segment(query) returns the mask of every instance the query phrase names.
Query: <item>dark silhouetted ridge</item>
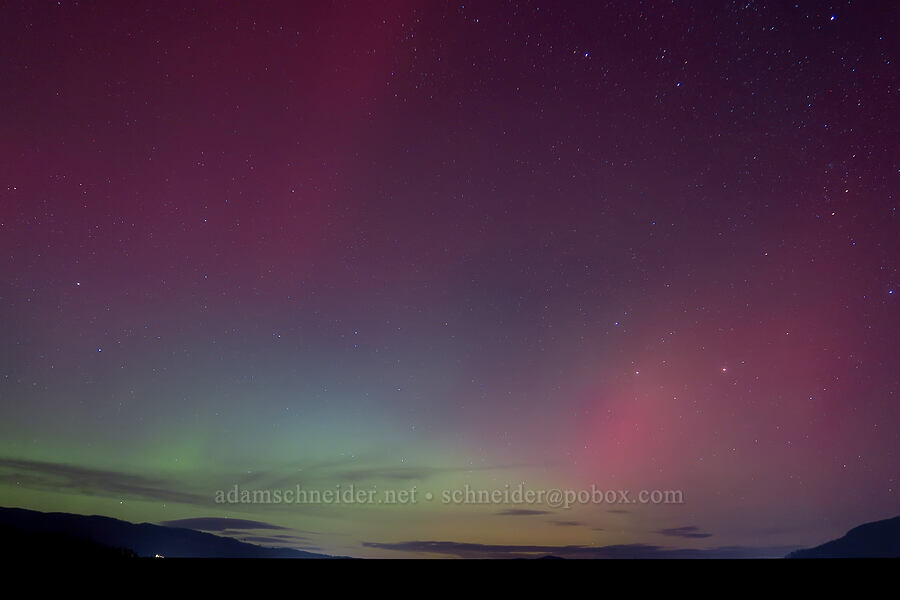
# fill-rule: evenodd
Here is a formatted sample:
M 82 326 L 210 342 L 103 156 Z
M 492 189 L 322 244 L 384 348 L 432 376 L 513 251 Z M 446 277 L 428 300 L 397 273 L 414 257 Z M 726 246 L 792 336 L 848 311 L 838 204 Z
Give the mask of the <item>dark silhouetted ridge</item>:
M 865 558 L 900 557 L 900 516 L 889 519 L 865 524 L 852 529 L 842 537 L 813 548 L 798 550 L 789 554 L 787 558 Z
M 103 516 L 88 516 L 65 513 L 48 513 L 16 508 L 0 508 L 0 527 L 4 548 L 4 556 L 50 555 L 62 555 L 69 551 L 74 557 L 149 556 L 159 555 L 176 558 L 333 558 L 329 556 L 288 548 L 265 547 L 190 529 L 168 527 L 147 523 L 136 524 Z

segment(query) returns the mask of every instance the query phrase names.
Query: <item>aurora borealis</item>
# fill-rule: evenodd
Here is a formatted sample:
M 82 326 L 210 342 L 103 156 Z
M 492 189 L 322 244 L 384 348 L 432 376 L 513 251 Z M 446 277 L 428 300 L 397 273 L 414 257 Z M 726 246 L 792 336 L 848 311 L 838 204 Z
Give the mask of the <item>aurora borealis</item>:
M 353 557 L 560 555 L 616 555 L 620 547 L 648 554 L 699 550 L 715 556 L 769 556 L 836 537 L 857 524 L 900 514 L 900 355 L 898 306 L 897 6 L 892 3 L 660 2 L 10 2 L 0 26 L 0 506 L 109 516 L 136 522 L 180 522 L 258 542 Z M 440 501 L 444 489 L 516 487 L 534 489 L 681 490 L 685 502 L 671 505 L 448 504 Z M 416 504 L 220 504 L 217 489 L 294 489 L 417 489 Z M 223 516 L 251 523 L 223 528 Z

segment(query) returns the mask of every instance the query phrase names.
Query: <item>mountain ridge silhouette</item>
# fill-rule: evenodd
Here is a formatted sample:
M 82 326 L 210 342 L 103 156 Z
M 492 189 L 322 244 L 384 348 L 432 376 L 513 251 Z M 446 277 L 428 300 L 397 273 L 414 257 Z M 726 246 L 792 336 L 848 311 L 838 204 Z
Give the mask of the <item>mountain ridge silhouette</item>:
M 100 546 L 130 550 L 140 557 L 160 555 L 167 557 L 190 558 L 275 558 L 320 559 L 337 557 L 290 548 L 266 547 L 227 537 L 190 529 L 164 526 L 150 523 L 134 523 L 100 515 L 79 515 L 70 513 L 52 512 L 48 513 L 26 509 L 0 507 L 0 528 L 13 532 L 18 536 L 63 536 L 72 540 L 80 540 Z
M 866 523 L 853 528 L 841 537 L 811 548 L 798 550 L 788 554 L 786 558 L 873 558 L 900 557 L 900 516 L 892 518 Z

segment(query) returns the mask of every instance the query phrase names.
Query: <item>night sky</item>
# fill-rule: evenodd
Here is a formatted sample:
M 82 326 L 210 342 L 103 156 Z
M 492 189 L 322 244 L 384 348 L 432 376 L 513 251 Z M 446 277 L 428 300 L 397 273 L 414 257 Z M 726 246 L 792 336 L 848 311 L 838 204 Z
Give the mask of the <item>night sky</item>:
M 252 2 L 48 2 L 5 2 L 0 19 L 0 505 L 108 516 L 155 523 L 206 518 L 204 528 L 258 541 L 351 556 L 477 556 L 615 546 L 649 554 L 685 548 L 763 556 L 826 541 L 861 523 L 900 514 L 900 359 L 898 185 L 898 4 L 891 2 Z M 442 504 L 440 491 L 465 486 L 496 488 L 523 483 L 534 489 L 684 490 L 679 505 L 478 506 Z M 237 485 L 250 488 L 347 487 L 432 491 L 436 500 L 406 506 L 218 505 L 213 493 Z M 215 525 L 222 516 L 258 521 L 262 528 Z

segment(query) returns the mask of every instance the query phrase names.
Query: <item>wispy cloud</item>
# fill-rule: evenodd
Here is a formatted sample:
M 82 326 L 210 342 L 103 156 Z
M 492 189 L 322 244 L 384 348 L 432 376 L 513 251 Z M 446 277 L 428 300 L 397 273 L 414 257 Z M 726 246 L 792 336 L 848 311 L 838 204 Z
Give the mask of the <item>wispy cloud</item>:
M 655 532 L 670 537 L 675 537 L 695 539 L 707 538 L 712 536 L 712 534 L 703 532 L 695 525 L 672 528 L 659 529 Z
M 203 531 L 215 531 L 220 532 L 228 530 L 232 531 L 249 530 L 288 530 L 288 528 L 264 522 L 244 519 L 211 517 L 199 517 L 165 521 L 159 523 L 165 526 L 192 529 Z
M 583 526 L 586 524 L 580 521 L 564 520 L 555 520 L 550 522 L 554 525 L 562 527 L 570 527 Z
M 35 489 L 57 492 L 79 493 L 85 495 L 111 497 L 125 497 L 144 500 L 201 505 L 213 505 L 213 497 L 186 492 L 181 484 L 175 481 L 114 471 L 75 466 L 62 463 L 56 463 L 18 459 L 0 458 L 0 481 L 8 484 Z
M 509 509 L 501 511 L 494 513 L 499 516 L 531 516 L 551 514 L 551 511 L 542 510 L 526 509 Z
M 601 546 L 554 546 L 532 545 L 494 545 L 445 541 L 408 541 L 392 543 L 361 542 L 364 547 L 418 554 L 432 554 L 465 558 L 533 558 L 550 555 L 575 559 L 622 559 L 737 558 L 782 557 L 797 547 L 754 547 L 726 546 L 704 549 L 669 548 L 661 546 L 641 544 L 632 544 Z
M 270 546 L 285 547 L 297 549 L 301 549 L 307 551 L 321 551 L 321 548 L 307 545 L 302 543 L 298 543 L 299 540 L 290 540 L 278 537 L 270 536 L 241 536 L 240 541 Z

